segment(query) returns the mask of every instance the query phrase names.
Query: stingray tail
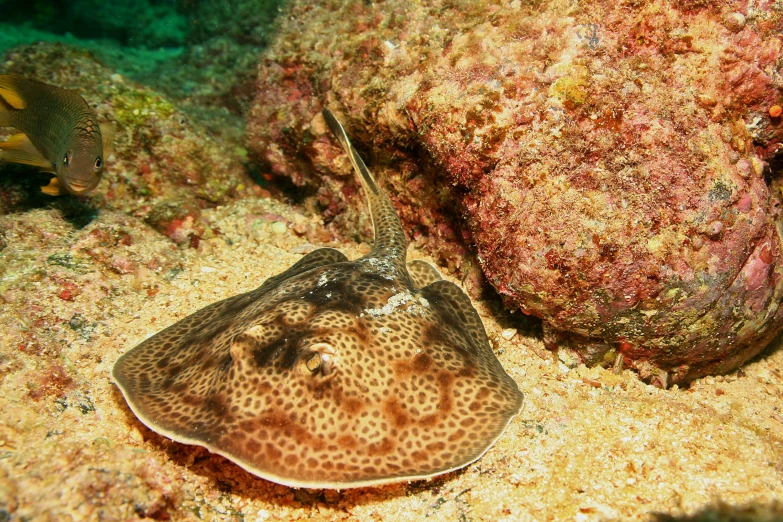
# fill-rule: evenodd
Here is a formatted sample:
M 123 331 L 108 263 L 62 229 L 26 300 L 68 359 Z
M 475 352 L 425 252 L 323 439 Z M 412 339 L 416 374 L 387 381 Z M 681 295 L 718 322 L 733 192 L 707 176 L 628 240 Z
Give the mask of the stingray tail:
M 375 178 L 351 143 L 343 127 L 333 114 L 325 107 L 322 112 L 324 118 L 331 131 L 341 144 L 348 155 L 356 171 L 359 175 L 363 186 L 367 194 L 373 223 L 375 236 L 374 252 L 382 252 L 386 256 L 401 258 L 404 262 L 406 242 L 401 222 L 390 200 L 380 187 Z
M 355 169 L 361 176 L 363 185 L 374 194 L 382 194 L 375 178 L 366 166 L 362 159 L 351 143 L 342 125 L 328 109 L 324 108 L 322 113 L 331 131 L 340 142 L 350 159 Z

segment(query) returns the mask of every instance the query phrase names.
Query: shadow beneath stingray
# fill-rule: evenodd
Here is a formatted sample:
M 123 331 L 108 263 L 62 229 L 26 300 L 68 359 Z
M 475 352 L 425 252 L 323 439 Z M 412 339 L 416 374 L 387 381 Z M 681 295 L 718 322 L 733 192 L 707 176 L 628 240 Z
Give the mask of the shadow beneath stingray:
M 297 488 L 281 485 L 254 475 L 222 456 L 211 453 L 204 447 L 177 443 L 153 432 L 141 424 L 139 428 L 146 442 L 157 447 L 167 455 L 172 462 L 213 483 L 216 489 L 222 493 L 236 495 L 248 500 L 259 501 L 278 508 L 291 507 L 306 509 L 316 509 L 320 506 L 350 513 L 352 508 L 368 504 L 372 504 L 398 497 L 404 497 L 431 491 L 433 495 L 442 489 L 445 483 L 461 474 L 463 470 L 454 471 L 431 479 L 375 486 L 337 490 L 320 488 Z
M 138 429 L 145 442 L 167 456 L 172 463 L 211 482 L 217 491 L 223 494 L 237 495 L 247 500 L 258 501 L 279 508 L 317 509 L 321 506 L 351 514 L 352 508 L 395 498 L 429 493 L 434 499 L 433 504 L 437 508 L 443 502 L 441 495 L 449 481 L 463 474 L 465 468 L 429 479 L 385 485 L 338 490 L 297 488 L 281 485 L 253 475 L 226 458 L 210 452 L 205 447 L 176 442 L 151 430 L 136 417 L 127 405 L 121 391 L 115 385 L 111 399 L 122 405 L 122 423 Z
M 720 501 L 714 504 L 703 508 L 692 515 L 684 516 L 678 516 L 662 513 L 651 513 L 651 522 L 779 522 L 783 521 L 783 502 L 774 501 L 768 504 L 757 503 L 753 502 L 738 506 L 733 506 Z

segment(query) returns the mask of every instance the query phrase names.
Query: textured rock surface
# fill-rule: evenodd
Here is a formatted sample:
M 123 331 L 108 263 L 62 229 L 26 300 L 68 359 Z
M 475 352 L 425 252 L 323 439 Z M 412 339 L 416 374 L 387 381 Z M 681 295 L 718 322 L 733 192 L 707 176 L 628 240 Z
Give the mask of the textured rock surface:
M 349 231 L 362 202 L 347 171 L 333 172 L 324 160 L 323 131 L 315 115 L 324 103 L 341 111 L 394 198 L 410 233 L 447 261 L 459 260 L 461 239 L 473 242 L 486 277 L 508 303 L 543 319 L 548 346 L 575 349 L 583 362 L 611 364 L 620 354 L 645 377 L 665 384 L 688 381 L 703 374 L 729 371 L 759 352 L 781 328 L 783 285 L 777 217 L 780 198 L 772 171 L 764 169 L 778 149 L 783 126 L 767 110 L 780 101 L 781 12 L 768 3 L 726 2 L 597 2 L 581 7 L 562 1 L 477 3 L 455 0 L 416 5 L 394 0 L 381 3 L 295 2 L 260 70 L 258 95 L 249 124 L 248 146 L 273 172 L 311 190 L 337 230 Z

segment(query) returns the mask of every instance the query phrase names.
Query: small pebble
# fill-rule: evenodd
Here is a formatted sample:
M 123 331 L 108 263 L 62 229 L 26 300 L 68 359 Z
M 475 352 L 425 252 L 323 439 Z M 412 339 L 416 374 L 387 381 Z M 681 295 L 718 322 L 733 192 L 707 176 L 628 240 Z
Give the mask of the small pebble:
M 753 173 L 758 177 L 762 176 L 764 169 L 764 162 L 755 156 L 754 156 L 750 158 L 750 164 L 752 168 Z
M 59 298 L 66 301 L 70 301 L 80 294 L 80 288 L 75 284 L 70 282 L 66 282 L 60 287 L 60 291 L 58 295 Z
M 734 32 L 738 32 L 742 30 L 746 23 L 746 17 L 742 13 L 734 12 L 729 14 L 726 18 L 726 24 L 727 28 Z
M 505 328 L 507 329 L 503 329 L 500 336 L 506 340 L 511 340 L 517 333 L 517 329 L 513 328 Z
M 717 220 L 710 222 L 706 231 L 706 235 L 711 239 L 718 239 L 722 235 L 723 229 L 723 225 L 721 221 Z
M 711 95 L 707 94 L 701 94 L 697 96 L 697 100 L 699 104 L 705 107 L 714 107 L 717 103 L 715 99 Z
M 143 442 L 144 439 L 141 433 L 136 427 L 132 428 L 129 434 L 131 440 L 135 442 L 135 443 L 139 443 Z
M 749 161 L 743 159 L 736 162 L 736 168 L 739 175 L 744 178 L 749 178 L 751 171 L 751 166 Z
M 200 270 L 203 273 L 213 273 L 217 271 L 217 269 L 213 267 L 207 266 L 202 266 Z
M 599 388 L 601 387 L 601 383 L 599 380 L 590 378 L 588 377 L 582 377 L 582 381 L 586 384 L 590 385 L 594 388 Z
M 276 234 L 284 234 L 287 230 L 286 224 L 282 222 L 278 221 L 275 221 L 271 226 L 271 230 Z

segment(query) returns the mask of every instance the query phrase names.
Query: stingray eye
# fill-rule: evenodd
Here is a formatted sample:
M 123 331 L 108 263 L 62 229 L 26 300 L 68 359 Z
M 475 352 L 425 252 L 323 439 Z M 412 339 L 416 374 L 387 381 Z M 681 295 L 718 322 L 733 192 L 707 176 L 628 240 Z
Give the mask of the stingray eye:
M 321 366 L 321 357 L 319 353 L 313 353 L 310 358 L 305 361 L 305 366 L 310 373 L 315 373 Z
M 314 376 L 319 374 L 325 377 L 331 375 L 336 368 L 336 351 L 334 347 L 328 343 L 318 342 L 309 347 L 309 353 L 304 356 L 300 363 L 300 373 Z
M 96 157 L 94 164 L 95 171 L 101 169 L 102 165 L 102 161 L 101 157 Z

